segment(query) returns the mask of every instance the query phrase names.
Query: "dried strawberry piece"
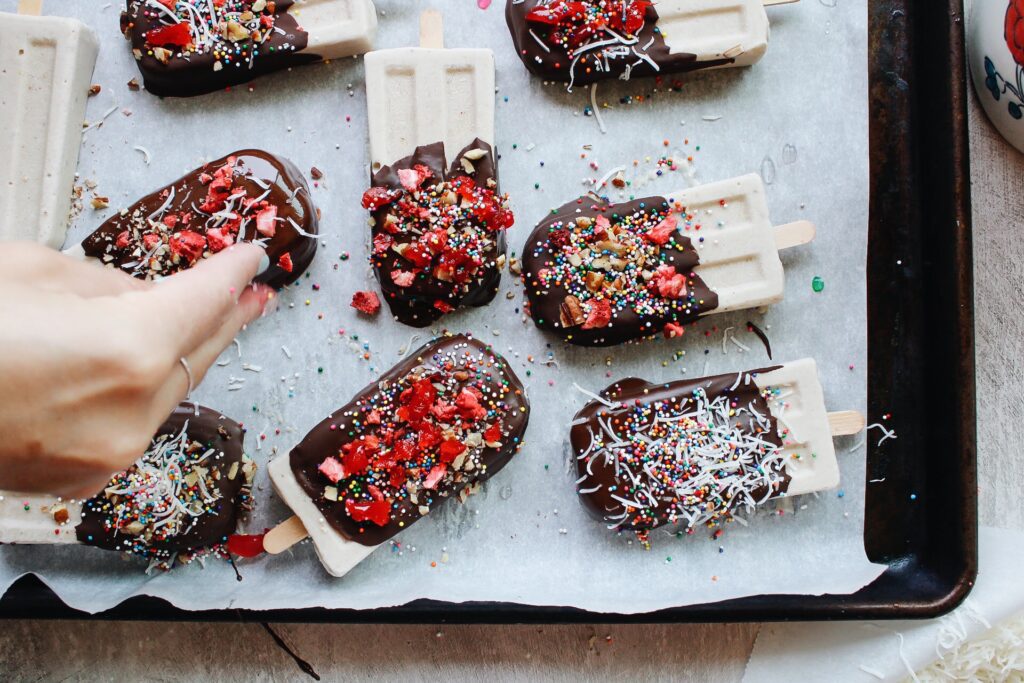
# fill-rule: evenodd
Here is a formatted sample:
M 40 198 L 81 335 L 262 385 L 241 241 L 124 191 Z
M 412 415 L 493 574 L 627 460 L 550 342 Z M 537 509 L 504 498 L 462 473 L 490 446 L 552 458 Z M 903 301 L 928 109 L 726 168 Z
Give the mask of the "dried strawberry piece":
M 234 236 L 230 233 L 221 228 L 213 228 L 207 231 L 207 238 L 211 252 L 218 252 L 230 246 L 234 243 Z
M 549 4 L 536 7 L 527 13 L 525 18 L 527 22 L 555 26 L 575 18 L 583 17 L 586 11 L 586 5 L 582 2 L 567 2 L 563 0 L 557 0 Z
M 447 244 L 449 239 L 447 231 L 443 228 L 437 228 L 425 233 L 421 239 L 421 244 L 435 254 L 441 252 Z
M 643 26 L 645 22 L 645 15 L 647 8 L 653 4 L 645 0 L 634 0 L 629 2 L 624 13 L 619 7 L 610 13 L 610 24 L 612 28 L 624 31 L 629 34 L 636 34 Z
M 435 489 L 438 483 L 444 476 L 447 470 L 446 465 L 437 465 L 432 467 L 425 479 L 423 485 L 427 489 Z
M 149 45 L 156 46 L 161 46 L 172 45 L 180 47 L 184 47 L 192 43 L 192 38 L 188 22 L 183 22 L 176 24 L 162 27 L 151 30 L 146 33 L 146 40 Z
M 664 336 L 667 338 L 674 338 L 683 336 L 685 332 L 685 328 L 680 324 L 672 322 L 665 323 L 664 332 Z
M 378 297 L 375 292 L 369 291 L 357 291 L 353 296 L 350 305 L 359 311 L 368 315 L 374 315 L 381 309 L 381 304 Z
M 595 222 L 594 234 L 597 239 L 605 239 L 607 236 L 607 232 L 610 227 L 610 221 L 606 216 L 600 215 L 596 217 Z
M 671 213 L 647 232 L 646 237 L 649 241 L 659 245 L 663 245 L 667 243 L 675 232 L 677 224 L 677 220 L 675 215 Z
M 143 248 L 147 251 L 151 251 L 157 247 L 158 245 L 162 243 L 160 236 L 155 233 L 146 233 L 142 237 Z
M 168 243 L 172 259 L 176 262 L 182 260 L 186 261 L 190 265 L 196 262 L 202 255 L 207 243 L 206 238 L 198 233 L 190 230 L 184 230 L 171 236 Z
M 412 285 L 415 279 L 415 273 L 408 271 L 398 270 L 394 270 L 390 272 L 393 283 L 400 287 L 407 287 Z
M 416 446 L 421 451 L 427 451 L 441 442 L 442 437 L 442 433 L 440 428 L 430 423 L 424 422 L 419 426 Z
M 444 423 L 450 423 L 455 417 L 458 410 L 457 406 L 448 403 L 440 399 L 431 409 L 431 414 Z
M 359 522 L 368 521 L 372 522 L 378 526 L 386 526 L 390 520 L 390 513 L 391 505 L 386 500 L 365 502 L 357 502 L 348 498 L 345 502 L 346 512 L 353 521 Z
M 407 472 L 405 468 L 401 466 L 393 466 L 388 473 L 388 479 L 390 486 L 397 489 L 401 487 L 405 484 L 407 477 Z
M 377 425 L 381 424 L 381 414 L 379 410 L 373 409 L 368 414 L 365 419 L 366 424 L 373 425 Z
M 115 241 L 115 247 L 118 248 L 123 249 L 128 247 L 130 240 L 130 234 L 128 230 L 125 230 L 119 233 Z
M 417 242 L 408 245 L 402 253 L 402 257 L 409 261 L 415 266 L 419 268 L 424 268 L 430 265 L 433 258 L 433 254 L 423 243 Z
M 250 535 L 240 534 L 230 534 L 227 540 L 227 549 L 232 554 L 241 557 L 250 558 L 258 556 L 264 552 L 264 547 L 263 543 L 265 534 Z
M 258 232 L 266 237 L 273 238 L 276 233 L 276 229 L 277 205 L 269 205 L 258 212 L 256 216 L 256 228 Z
M 556 249 L 560 249 L 570 244 L 570 235 L 567 229 L 561 228 L 556 230 L 549 232 L 548 237 L 549 244 Z
M 371 211 L 375 211 L 384 206 L 391 204 L 404 194 L 400 191 L 382 187 L 372 187 L 365 191 L 362 198 L 362 207 Z
M 589 329 L 602 328 L 608 325 L 611 319 L 611 305 L 608 300 L 600 299 L 589 302 L 589 309 L 586 320 L 582 326 L 582 329 Z
M 162 223 L 170 229 L 174 229 L 177 224 L 179 220 L 178 216 L 174 214 L 168 214 L 162 219 Z
M 328 478 L 332 483 L 336 483 L 345 477 L 345 470 L 341 461 L 332 456 L 327 458 L 318 466 L 318 470 Z
M 407 439 L 396 441 L 392 450 L 392 455 L 395 462 L 410 461 L 415 459 L 417 451 L 413 442 Z
M 386 254 L 394 243 L 394 240 L 389 234 L 381 233 L 373 237 L 373 254 L 380 255 Z
M 481 419 L 485 417 L 487 413 L 486 409 L 478 403 L 483 396 L 479 391 L 472 387 L 464 387 L 460 392 L 456 400 L 456 404 L 463 419 L 473 421 Z
M 433 173 L 427 166 L 420 164 L 416 164 L 413 169 L 399 169 L 397 173 L 401 184 L 407 191 L 412 192 L 417 190 L 427 178 L 432 177 Z
M 439 454 L 440 460 L 445 463 L 451 463 L 457 457 L 467 450 L 467 446 L 457 439 L 446 439 L 440 444 Z
M 450 313 L 455 310 L 455 307 L 442 300 L 438 299 L 433 302 L 433 308 L 438 310 L 445 314 Z
M 230 195 L 233 179 L 234 157 L 228 159 L 225 165 L 215 171 L 208 188 L 206 201 L 199 207 L 204 213 L 215 213 L 223 209 L 226 201 Z
M 652 280 L 652 286 L 662 298 L 677 299 L 685 296 L 687 292 L 686 279 L 684 275 L 677 272 L 674 266 L 665 264 L 658 267 Z
M 502 434 L 500 422 L 497 422 L 484 431 L 483 437 L 485 442 L 492 443 L 500 441 Z
M 403 391 L 400 397 L 401 406 L 396 412 L 396 416 L 400 421 L 417 422 L 427 415 L 436 397 L 436 389 L 429 379 L 421 379 L 412 386 Z
M 293 264 L 292 259 L 290 253 L 284 253 L 278 260 L 278 266 L 286 272 L 291 273 L 293 270 Z
M 370 484 L 367 485 L 367 490 L 374 501 L 380 501 L 384 500 L 384 495 L 377 486 Z

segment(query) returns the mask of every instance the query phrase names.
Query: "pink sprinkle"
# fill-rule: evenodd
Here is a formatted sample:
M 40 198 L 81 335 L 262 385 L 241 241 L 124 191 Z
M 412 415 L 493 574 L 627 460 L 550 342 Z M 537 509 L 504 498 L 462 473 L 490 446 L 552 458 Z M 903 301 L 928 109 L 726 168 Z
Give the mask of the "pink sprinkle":
M 486 10 L 491 4 L 491 0 L 477 0 L 478 7 L 482 10 Z

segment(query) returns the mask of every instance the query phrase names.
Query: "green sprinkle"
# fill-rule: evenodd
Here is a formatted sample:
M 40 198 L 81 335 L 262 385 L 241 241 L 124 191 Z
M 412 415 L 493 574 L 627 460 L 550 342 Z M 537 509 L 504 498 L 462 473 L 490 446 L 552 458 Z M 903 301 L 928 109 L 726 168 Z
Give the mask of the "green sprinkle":
M 819 276 L 814 276 L 811 284 L 813 292 L 821 292 L 825 287 L 825 282 L 823 278 Z

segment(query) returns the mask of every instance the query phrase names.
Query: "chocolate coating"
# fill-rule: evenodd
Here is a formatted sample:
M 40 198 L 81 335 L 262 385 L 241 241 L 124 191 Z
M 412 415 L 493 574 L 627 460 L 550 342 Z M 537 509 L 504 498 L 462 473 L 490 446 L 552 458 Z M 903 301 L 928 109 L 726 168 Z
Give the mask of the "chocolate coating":
M 520 447 L 528 422 L 529 405 L 522 385 L 504 359 L 484 343 L 462 334 L 440 338 L 418 349 L 318 425 L 290 452 L 290 466 L 297 480 L 331 526 L 345 538 L 368 546 L 383 543 L 447 498 L 491 477 L 507 464 Z M 463 463 L 457 458 L 445 468 L 445 474 L 433 488 L 425 484 L 437 462 L 432 454 L 438 447 L 423 445 L 424 426 L 396 418 L 402 399 L 396 397 L 415 383 L 414 374 L 444 388 L 438 390 L 439 413 L 461 403 L 455 398 L 471 387 L 481 392 L 480 405 L 488 407 L 488 415 L 470 423 L 462 411 L 448 423 L 436 418 L 437 401 L 424 419 L 447 434 L 463 434 L 464 442 L 471 441 L 464 433 L 481 431 L 497 422 L 500 427 L 500 441 L 486 441 L 466 451 Z M 347 511 L 346 497 L 367 489 L 370 481 L 366 475 L 346 475 L 334 483 L 319 468 L 326 459 L 336 457 L 350 465 L 341 454 L 347 445 L 360 443 L 361 436 L 379 438 L 382 447 L 371 459 L 370 469 L 382 490 L 383 499 L 392 502 L 387 524 L 354 520 Z M 380 483 L 381 479 L 387 481 L 396 466 L 404 471 L 392 485 Z M 398 457 L 400 440 L 410 444 L 409 458 Z M 326 499 L 325 487 L 335 487 L 338 500 Z M 461 419 L 466 428 L 456 426 Z
M 270 268 L 254 280 L 278 288 L 293 282 L 307 269 L 317 251 L 317 238 L 304 236 L 287 219 L 293 220 L 307 235 L 318 234 L 318 217 L 306 181 L 299 170 L 288 160 L 261 150 L 248 149 L 235 152 L 201 167 L 139 200 L 126 210 L 112 216 L 81 243 L 85 254 L 140 279 L 149 279 L 169 275 L 192 266 L 185 260 L 174 263 L 169 257 L 169 244 L 164 245 L 161 257 L 147 265 L 142 263 L 141 256 L 149 252 L 141 242 L 147 233 L 159 233 L 163 242 L 186 229 L 209 237 L 209 214 L 199 210 L 207 195 L 211 182 L 208 178 L 232 158 L 236 159 L 233 176 L 235 189 L 243 188 L 247 199 L 261 198 L 277 209 L 276 233 L 269 240 L 257 231 L 254 212 L 246 212 L 239 237 L 244 240 L 265 239 Z M 152 221 L 147 219 L 164 205 L 172 187 L 175 195 L 160 216 L 192 216 L 188 224 L 180 219 L 174 227 L 168 227 L 158 217 Z M 130 237 L 125 246 L 118 246 L 118 237 L 126 231 Z M 291 272 L 282 266 L 281 258 L 287 255 L 291 260 Z M 206 244 L 203 256 L 211 254 L 211 246 Z
M 248 501 L 247 477 L 243 470 L 243 431 L 239 424 L 212 409 L 200 407 L 198 417 L 192 404 L 181 404 L 154 435 L 154 441 L 161 436 L 174 437 L 186 429 L 187 438 L 215 451 L 202 465 L 211 471 L 219 470 L 219 478 L 215 476 L 218 498 L 211 510 L 195 518 L 183 532 L 163 540 L 146 543 L 141 537 L 117 530 L 117 519 L 132 516 L 134 509 L 130 497 L 119 496 L 116 502 L 108 497 L 106 490 L 87 500 L 83 505 L 82 520 L 76 528 L 76 536 L 81 543 L 109 550 L 132 552 L 150 558 L 169 559 L 180 553 L 208 548 L 226 542 L 228 536 L 235 532 L 242 504 Z M 117 487 L 118 474 L 108 485 L 106 489 Z M 228 475 L 236 462 L 238 466 L 233 479 Z M 128 505 L 128 511 L 122 510 L 119 506 Z
M 204 94 L 247 82 L 264 74 L 297 65 L 319 61 L 319 56 L 303 53 L 308 43 L 308 33 L 301 29 L 289 10 L 294 4 L 293 0 L 276 0 L 274 12 L 267 10 L 253 14 L 273 17 L 274 27 L 263 32 L 256 57 L 250 63 L 249 58 L 254 42 L 251 37 L 236 41 L 220 38 L 207 39 L 199 51 L 182 52 L 182 48 L 174 45 L 153 45 L 147 39 L 147 34 L 171 23 L 166 14 L 157 11 L 143 0 L 128 0 L 120 18 L 122 32 L 131 45 L 148 91 L 162 97 L 185 97 Z M 256 0 L 227 0 L 235 11 L 251 10 Z M 207 20 L 202 36 L 216 36 L 221 30 Z M 154 48 L 168 50 L 165 61 L 157 57 Z M 198 39 L 194 30 L 192 34 L 193 46 Z M 230 60 L 218 55 L 231 54 Z
M 500 284 L 500 272 L 496 260 L 506 252 L 506 242 L 504 231 L 492 231 L 493 243 L 481 256 L 484 263 L 469 282 L 463 284 L 439 279 L 429 275 L 417 277 L 411 285 L 402 287 L 395 283 L 390 275 L 395 270 L 409 270 L 410 263 L 393 249 L 389 248 L 383 253 L 373 253 L 372 262 L 386 302 L 396 320 L 414 327 L 427 327 L 446 314 L 434 304 L 439 300 L 454 309 L 464 306 L 484 306 L 494 299 Z M 440 142 L 417 147 L 415 153 L 381 169 L 372 175 L 372 187 L 402 190 L 398 171 L 412 169 L 419 164 L 431 169 L 432 177 L 421 186 L 426 190 L 449 178 L 468 176 L 479 186 L 497 190 L 497 170 L 493 150 L 489 144 L 478 138 L 459 152 L 451 168 L 447 168 L 444 145 Z M 390 207 L 384 206 L 373 212 L 374 220 L 372 234 L 375 239 L 384 232 L 385 219 Z M 474 170 L 468 174 L 458 160 L 471 150 L 483 150 L 487 154 L 471 162 Z M 413 241 L 415 237 L 407 233 L 394 236 L 395 243 L 401 244 Z
M 690 240 L 677 230 L 672 233 L 672 241 L 659 248 L 656 263 L 644 262 L 641 266 L 632 250 L 627 258 L 631 263 L 623 270 L 592 270 L 585 264 L 565 277 L 546 282 L 538 275 L 558 264 L 564 264 L 568 257 L 559 245 L 552 243 L 552 235 L 569 225 L 571 231 L 579 218 L 596 220 L 599 216 L 607 218 L 612 227 L 634 223 L 636 218 L 667 211 L 670 205 L 664 197 L 650 197 L 614 204 L 594 195 L 588 195 L 564 205 L 547 215 L 532 232 L 523 249 L 523 276 L 529 301 L 529 312 L 536 325 L 570 343 L 585 346 L 610 346 L 663 333 L 667 323 L 686 324 L 718 306 L 718 297 L 693 270 L 699 263 L 699 257 Z M 647 302 L 607 287 L 608 282 L 623 276 L 636 293 L 649 285 L 642 280 L 644 270 L 654 271 L 658 265 L 671 266 L 686 277 L 687 295 L 671 302 L 652 292 Z M 586 329 L 580 324 L 566 326 L 563 314 L 563 305 L 570 294 L 585 303 L 600 298 L 612 301 L 612 315 L 608 325 Z M 605 275 L 605 286 L 599 297 L 587 288 L 584 278 L 589 271 Z
M 506 17 L 516 52 L 528 70 L 546 80 L 585 85 L 604 80 L 622 77 L 629 70 L 629 78 L 655 76 L 687 72 L 730 64 L 736 60 L 729 58 L 698 61 L 696 54 L 684 52 L 670 52 L 661 33 L 657 28 L 658 14 L 653 4 L 646 8 L 643 26 L 636 34 L 636 49 L 651 59 L 659 68 L 632 53 L 627 56 L 601 60 L 602 70 L 597 69 L 594 55 L 598 50 L 583 55 L 573 70 L 572 59 L 566 47 L 548 39 L 555 27 L 528 22 L 526 16 L 535 6 L 548 4 L 547 0 L 507 0 Z M 545 50 L 530 33 L 531 29 L 551 50 Z M 612 37 L 608 34 L 600 33 L 601 41 Z M 605 60 L 608 68 L 604 69 Z
M 729 374 L 656 385 L 635 377 L 621 380 L 605 388 L 599 395 L 618 405 L 612 408 L 596 400 L 588 402 L 575 416 L 569 435 L 576 462 L 579 496 L 588 514 L 615 529 L 645 532 L 663 525 L 687 521 L 683 508 L 699 518 L 705 511 L 714 511 L 711 522 L 725 521 L 734 509 L 748 500 L 734 490 L 718 489 L 719 479 L 707 481 L 695 500 L 687 500 L 674 485 L 681 480 L 680 470 L 697 480 L 707 467 L 732 472 L 733 461 L 704 461 L 707 450 L 685 445 L 678 449 L 658 450 L 655 417 L 670 417 L 676 425 L 687 425 L 688 434 L 696 434 L 709 415 L 700 411 L 695 392 L 703 391 L 709 401 L 725 396 L 724 412 L 715 415 L 714 424 L 723 427 L 726 423 L 739 432 L 755 436 L 768 445 L 752 465 L 770 471 L 776 480 L 772 486 L 758 484 L 747 489 L 751 498 L 758 500 L 785 494 L 790 480 L 784 469 L 784 456 L 773 450 L 784 445 L 779 427 L 757 385 L 749 378 L 779 368 L 775 366 L 737 374 Z M 593 437 L 597 435 L 604 442 L 613 440 L 602 422 L 615 433 L 614 442 L 630 442 L 630 435 L 642 430 L 643 438 L 635 441 L 635 451 L 606 452 Z M 738 440 L 732 433 L 722 451 L 733 455 Z M 615 497 L 642 503 L 640 507 L 628 507 Z M 697 416 L 686 422 L 677 419 L 684 414 Z M 632 465 L 633 480 L 626 471 Z M 649 477 L 648 467 L 658 476 Z

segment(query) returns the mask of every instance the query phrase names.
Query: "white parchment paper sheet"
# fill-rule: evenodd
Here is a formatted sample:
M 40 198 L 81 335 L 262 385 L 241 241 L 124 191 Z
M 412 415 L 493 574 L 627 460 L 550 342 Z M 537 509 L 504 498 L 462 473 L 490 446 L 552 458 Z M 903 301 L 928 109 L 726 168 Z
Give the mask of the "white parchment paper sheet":
M 629 613 L 765 593 L 817 594 L 854 592 L 883 570 L 867 561 L 862 544 L 865 456 L 862 438 L 840 439 L 843 490 L 794 500 L 712 540 L 704 528 L 688 538 L 654 533 L 650 552 L 586 517 L 575 496 L 565 445 L 568 423 L 586 398 L 572 388 L 574 381 L 594 391 L 629 374 L 658 381 L 759 367 L 768 361 L 763 347 L 745 327 L 749 319 L 768 331 L 776 360 L 816 356 L 830 409 L 866 409 L 865 268 L 868 198 L 866 10 L 863 3 L 809 1 L 770 10 L 773 37 L 767 56 L 757 66 L 684 77 L 677 93 L 652 80 L 599 85 L 596 94 L 607 133 L 585 112 L 591 93 L 583 87 L 571 94 L 529 76 L 514 54 L 499 0 L 482 12 L 472 0 L 426 3 L 380 0 L 379 48 L 415 44 L 420 10 L 432 5 L 445 10 L 447 46 L 492 47 L 497 61 L 497 127 L 503 189 L 509 192 L 518 219 L 508 238 L 515 251 L 546 211 L 581 194 L 593 180 L 622 165 L 637 194 L 654 194 L 754 171 L 763 173 L 775 223 L 809 218 L 819 226 L 815 244 L 786 252 L 787 300 L 771 310 L 715 317 L 680 339 L 613 349 L 568 349 L 521 318 L 522 288 L 507 275 L 493 305 L 447 317 L 449 329 L 471 331 L 505 353 L 527 386 L 534 411 L 524 450 L 467 505 L 451 504 L 402 533 L 341 581 L 323 572 L 308 542 L 283 555 L 241 562 L 242 582 L 224 561 L 146 577 L 139 563 L 88 547 L 0 547 L 0 587 L 29 571 L 40 575 L 69 605 L 99 611 L 137 593 L 162 597 L 183 608 L 381 607 L 421 598 L 506 601 Z M 309 429 L 394 362 L 416 332 L 387 318 L 364 319 L 347 305 L 354 290 L 375 287 L 366 264 L 366 215 L 358 203 L 369 173 L 362 60 L 356 59 L 294 69 L 233 90 L 190 100 L 161 100 L 125 85 L 139 74 L 118 28 L 119 2 L 46 0 L 45 12 L 78 17 L 94 27 L 103 42 L 95 80 L 104 89 L 89 102 L 87 132 L 79 164 L 81 180 L 97 182 L 94 193 L 112 198 L 110 210 L 85 209 L 74 223 L 68 242 L 78 241 L 114 211 L 207 160 L 243 147 L 262 147 L 325 173 L 312 195 L 323 212 L 321 248 L 309 275 L 283 294 L 281 310 L 243 333 L 196 393 L 200 401 L 247 424 L 247 449 L 259 462 L 291 448 Z M 260 471 L 257 513 L 247 528 L 255 533 L 289 516 Z M 678 170 L 655 174 L 662 155 L 672 156 Z M 722 337 L 730 326 L 746 350 Z M 241 390 L 228 391 L 230 377 L 245 378 Z M 822 276 L 825 291 L 812 293 L 811 279 Z M 0 0 L 0 10 L 13 11 L 14 0 Z

